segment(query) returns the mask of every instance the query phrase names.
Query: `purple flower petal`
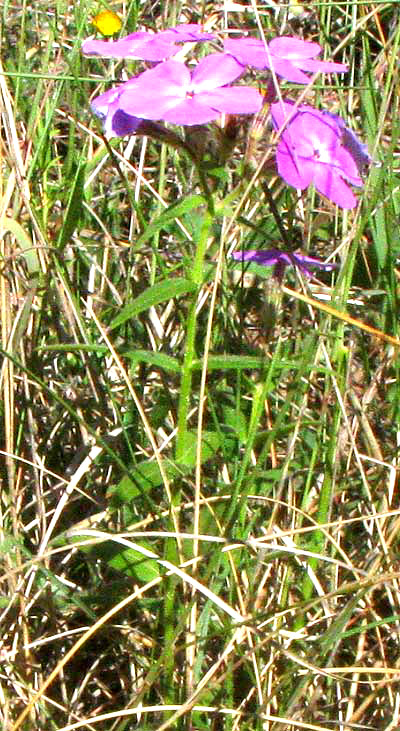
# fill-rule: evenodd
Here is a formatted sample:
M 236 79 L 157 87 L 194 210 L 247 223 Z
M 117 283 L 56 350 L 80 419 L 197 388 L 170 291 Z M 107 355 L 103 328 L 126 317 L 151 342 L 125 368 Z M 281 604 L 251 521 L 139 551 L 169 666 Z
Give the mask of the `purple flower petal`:
M 192 72 L 192 89 L 195 93 L 218 88 L 230 83 L 235 80 L 243 73 L 243 66 L 231 56 L 227 54 L 216 53 L 209 55 L 202 59 Z
M 137 133 L 140 127 L 143 123 L 142 119 L 128 115 L 119 109 L 117 109 L 114 114 L 109 113 L 109 118 L 106 122 L 104 131 L 107 137 L 119 136 L 120 137 Z
M 284 126 L 284 125 L 288 126 L 297 115 L 299 107 L 295 107 L 294 102 L 287 102 L 280 100 L 271 104 L 271 110 L 272 120 L 274 125 L 277 130 L 281 130 Z
M 235 114 L 252 114 L 257 112 L 261 109 L 263 101 L 259 92 L 254 87 L 241 86 L 218 89 L 214 91 L 206 92 L 196 95 L 196 99 L 206 102 L 211 107 L 215 109 L 220 113 Z
M 303 273 L 310 277 L 313 276 L 310 267 L 326 271 L 331 271 L 336 268 L 336 264 L 323 262 L 316 258 L 293 252 L 285 252 L 275 248 L 267 250 L 255 250 L 234 252 L 232 256 L 235 260 L 244 262 L 245 261 L 253 262 L 263 266 L 276 266 L 274 275 L 281 278 L 287 265 L 297 266 Z
M 287 184 L 298 189 L 302 190 L 308 187 L 313 181 L 314 166 L 306 159 L 302 159 L 290 151 L 284 140 L 281 140 L 278 146 L 276 154 L 276 158 L 278 173 Z
M 92 101 L 90 105 L 92 110 L 95 115 L 101 118 L 107 117 L 106 116 L 110 106 L 114 101 L 118 99 L 119 94 L 118 89 L 112 89 L 99 95 Z
M 312 267 L 315 267 L 321 270 L 326 271 L 332 271 L 337 268 L 337 264 L 332 262 L 323 262 L 317 258 L 305 255 L 299 254 L 292 254 L 297 261 Z
M 122 39 L 115 41 L 93 40 L 87 40 L 82 43 L 82 52 L 86 55 L 92 55 L 101 56 L 107 58 L 127 58 L 140 59 L 150 61 L 160 61 L 172 55 L 176 52 L 177 48 L 172 41 L 168 42 L 157 37 L 156 35 L 145 32 L 137 32 L 129 35 Z
M 165 40 L 176 42 L 193 42 L 214 40 L 215 36 L 214 34 L 204 32 L 202 26 L 198 24 L 182 24 L 158 33 L 157 35 L 161 37 Z
M 120 86 L 102 94 L 95 98 L 91 103 L 91 108 L 94 113 L 103 120 L 104 133 L 107 138 L 111 138 L 115 136 L 122 136 L 135 133 L 142 121 L 141 119 L 124 113 L 119 108 Z
M 288 36 L 282 36 L 273 39 L 268 43 L 268 47 L 274 56 L 284 58 L 290 60 L 297 60 L 313 58 L 321 53 L 322 49 L 318 43 L 306 41 Z
M 159 62 L 169 58 L 177 53 L 178 47 L 174 44 L 161 39 L 156 36 L 152 36 L 150 40 L 138 47 L 134 53 L 129 55 L 129 57 L 151 62 Z
M 258 250 L 240 251 L 232 253 L 232 258 L 238 261 L 251 261 L 264 266 L 272 266 L 281 261 L 285 261 L 288 265 L 292 263 L 288 254 L 277 249 L 270 249 L 268 250 Z
M 82 52 L 86 55 L 93 55 L 111 58 L 130 58 L 156 62 L 164 60 L 175 54 L 179 48 L 175 43 L 190 41 L 194 42 L 212 40 L 214 35 L 202 32 L 202 26 L 195 24 L 183 24 L 159 33 L 152 33 L 145 31 L 138 31 L 116 41 L 90 40 L 83 41 Z
M 268 54 L 265 44 L 261 40 L 253 38 L 228 39 L 224 43 L 224 48 L 225 52 L 230 54 L 239 62 L 243 65 L 248 65 L 259 69 L 274 68 L 275 73 L 295 83 L 309 83 L 309 78 L 302 71 L 294 66 L 290 59 L 276 56 L 271 52 Z
M 120 95 L 120 108 L 128 114 L 146 119 L 159 119 L 164 118 L 165 112 L 172 108 L 186 98 L 190 88 L 191 82 L 190 72 L 185 65 L 177 61 L 170 60 L 144 72 L 134 79 L 136 83 L 129 86 L 126 81 L 126 88 Z
M 337 205 L 344 209 L 353 209 L 357 204 L 357 199 L 349 187 L 337 171 L 337 170 L 327 165 L 321 165 L 314 169 L 314 176 L 313 181 L 316 188 L 320 193 Z
M 264 43 L 261 40 L 253 38 L 240 38 L 238 39 L 228 39 L 224 41 L 224 48 L 225 52 L 231 55 L 244 66 L 249 65 L 259 69 L 263 69 L 266 68 L 266 52 Z
M 220 111 L 212 107 L 203 100 L 201 94 L 195 97 L 185 99 L 175 104 L 163 113 L 162 119 L 173 124 L 187 125 L 188 126 L 207 123 L 216 119 L 220 116 Z
M 314 73 L 318 72 L 325 73 L 343 73 L 348 71 L 348 67 L 344 64 L 332 62 L 322 61 L 308 59 L 301 62 L 301 68 L 305 71 Z M 295 63 L 296 67 L 299 64 Z
M 338 115 L 325 111 L 323 111 L 324 116 L 331 119 L 334 124 L 338 125 L 341 131 L 341 142 L 343 146 L 349 153 L 353 159 L 357 167 L 359 174 L 367 167 L 373 163 L 372 159 L 368 151 L 368 147 L 359 140 L 356 135 L 351 129 L 347 127 L 343 119 Z
M 292 83 L 308 84 L 311 79 L 290 61 L 271 56 L 271 60 L 267 58 L 264 68 L 273 68 L 276 74 L 284 78 Z
M 140 45 L 145 41 L 152 37 L 149 33 L 142 31 L 133 33 L 119 40 L 115 41 L 96 40 L 90 39 L 83 41 L 81 48 L 82 52 L 86 55 L 97 55 L 107 57 L 119 57 L 119 49 L 123 48 L 126 50 Z

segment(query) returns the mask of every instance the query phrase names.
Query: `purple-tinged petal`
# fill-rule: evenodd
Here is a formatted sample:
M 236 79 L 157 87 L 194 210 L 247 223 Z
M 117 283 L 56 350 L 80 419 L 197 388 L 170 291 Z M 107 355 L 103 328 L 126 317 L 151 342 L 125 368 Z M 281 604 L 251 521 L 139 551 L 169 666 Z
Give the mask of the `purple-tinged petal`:
M 216 36 L 210 33 L 204 32 L 203 27 L 199 24 L 181 24 L 156 34 L 166 40 L 176 42 L 189 42 L 206 41 L 213 40 Z
M 119 107 L 126 113 L 132 116 L 138 116 L 144 119 L 152 120 L 167 119 L 167 113 L 172 109 L 184 101 L 186 101 L 184 95 L 178 97 L 174 94 L 155 95 L 150 89 L 145 92 L 140 90 L 140 95 L 135 91 L 128 91 L 120 96 Z
M 363 181 L 359 175 L 357 166 L 351 154 L 343 146 L 337 146 L 336 150 L 332 153 L 331 160 L 331 165 L 334 165 L 345 179 L 353 185 L 359 187 L 363 187 Z
M 91 109 L 96 116 L 103 118 L 107 115 L 108 110 L 111 104 L 118 99 L 119 94 L 118 87 L 101 94 L 93 99 L 90 104 Z
M 273 69 L 277 75 L 284 78 L 292 83 L 308 84 L 310 82 L 310 78 L 299 69 L 292 61 L 281 59 L 271 56 L 269 60 L 266 56 L 265 68 Z
M 311 107 L 305 111 L 301 111 L 290 124 L 290 130 L 286 129 L 283 134 L 290 132 L 291 138 L 294 140 L 298 154 L 311 157 L 320 162 L 330 162 L 334 154 L 340 143 L 340 135 L 339 131 L 328 124 L 318 114 L 314 114 Z
M 203 58 L 195 68 L 192 73 L 192 91 L 196 93 L 215 89 L 226 85 L 237 79 L 243 72 L 243 68 L 241 64 L 229 54 L 216 53 L 210 54 Z
M 302 190 L 308 187 L 313 182 L 314 164 L 307 159 L 301 158 L 290 152 L 284 140 L 281 140 L 278 146 L 276 154 L 276 161 L 279 174 L 287 184 L 298 189 Z
M 267 56 L 264 43 L 261 40 L 253 38 L 240 38 L 238 39 L 229 39 L 224 41 L 224 51 L 232 56 L 244 66 L 249 65 L 259 69 L 263 69 L 266 68 L 266 64 Z
M 297 60 L 313 58 L 321 53 L 322 49 L 318 43 L 306 41 L 288 36 L 282 36 L 272 39 L 268 44 L 268 48 L 274 56 L 284 58 L 290 60 Z
M 173 107 L 184 99 L 190 87 L 191 81 L 190 73 L 186 66 L 178 61 L 170 60 L 144 72 L 135 78 L 135 84 L 128 87 L 120 96 L 120 108 L 128 114 L 147 119 L 161 119 L 166 111 Z
M 352 130 L 346 127 L 342 131 L 342 136 L 341 141 L 346 150 L 349 152 L 355 163 L 359 172 L 361 172 L 373 162 L 366 145 L 360 142 Z M 379 165 L 379 162 L 374 164 Z
M 212 108 L 203 100 L 201 94 L 194 97 L 178 101 L 163 113 L 162 119 L 173 124 L 187 125 L 188 126 L 202 124 L 215 120 L 220 116 L 220 111 Z
M 108 138 L 115 136 L 119 136 L 120 137 L 133 134 L 137 132 L 143 123 L 142 119 L 128 115 L 119 109 L 117 109 L 115 113 L 111 115 L 109 120 L 106 120 L 105 129 L 105 133 Z
M 299 265 L 303 265 L 305 264 L 308 266 L 317 268 L 324 271 L 331 271 L 337 268 L 338 264 L 331 262 L 323 262 L 317 258 L 301 254 L 295 253 L 293 255 Z
M 268 250 L 254 250 L 233 252 L 232 257 L 238 261 L 252 261 L 258 264 L 266 266 L 272 266 L 283 260 L 288 264 L 290 264 L 291 260 L 288 254 L 277 249 L 270 249 Z
M 316 190 L 343 209 L 353 209 L 357 204 L 357 199 L 351 189 L 335 169 L 333 169 L 326 165 L 319 165 L 314 172 L 314 183 Z
M 275 266 L 274 276 L 278 277 L 278 280 L 282 278 L 285 268 L 289 265 L 296 266 L 305 274 L 309 277 L 313 276 L 312 272 L 309 268 L 317 268 L 321 270 L 328 271 L 335 269 L 337 265 L 333 263 L 325 263 L 314 257 L 307 256 L 296 252 L 285 252 L 275 248 L 267 250 L 255 250 L 234 252 L 231 256 L 237 261 L 247 262 L 253 262 L 259 265 L 266 266 Z
M 314 73 L 318 72 L 325 73 L 343 73 L 348 71 L 348 66 L 344 64 L 333 62 L 314 60 L 303 60 L 299 64 L 295 61 L 293 61 L 294 66 L 301 65 L 302 70 Z
M 109 41 L 89 39 L 83 41 L 81 48 L 82 52 L 86 55 L 96 55 L 106 57 L 123 58 L 129 50 L 131 48 L 135 48 L 143 42 L 151 37 L 150 33 L 144 32 L 136 32 L 116 41 Z
M 290 125 L 299 113 L 299 107 L 295 107 L 294 102 L 287 102 L 279 100 L 280 101 L 275 102 L 270 105 L 270 109 L 273 123 L 276 129 L 277 130 L 281 130 L 284 126 L 286 122 L 286 126 Z
M 320 54 L 322 50 L 318 44 L 289 37 L 280 37 L 272 40 L 268 45 L 272 58 L 272 64 L 276 72 L 279 73 L 277 69 L 278 60 L 291 62 L 291 65 L 301 71 L 329 73 L 342 73 L 348 70 L 347 66 L 339 63 L 314 60 L 316 56 Z M 295 80 L 285 76 L 290 80 Z
M 149 41 L 138 47 L 135 52 L 131 53 L 128 57 L 151 62 L 161 62 L 169 58 L 177 53 L 178 47 L 174 44 L 160 39 L 156 36 L 153 36 Z
M 322 114 L 333 122 L 340 128 L 341 142 L 343 146 L 349 153 L 353 159 L 359 173 L 363 172 L 365 168 L 372 164 L 373 160 L 369 154 L 367 145 L 363 144 L 357 137 L 355 133 L 348 127 L 340 116 L 323 110 Z
M 232 39 L 224 42 L 224 48 L 225 52 L 231 54 L 237 61 L 243 65 L 248 65 L 261 70 L 273 67 L 276 74 L 285 78 L 294 83 L 309 84 L 309 77 L 307 76 L 289 60 L 275 56 L 272 53 L 268 54 L 265 45 L 261 40 L 252 38 L 244 38 L 242 39 Z
M 90 40 L 83 41 L 82 50 L 85 55 L 94 55 L 109 58 L 125 58 L 140 59 L 150 61 L 161 61 L 176 53 L 177 48 L 173 42 L 162 39 L 158 35 L 140 31 L 136 32 L 116 41 Z
M 263 97 L 254 87 L 238 86 L 218 89 L 210 92 L 205 92 L 196 95 L 196 99 L 200 100 L 221 113 L 234 114 L 252 114 L 257 112 L 261 109 L 263 102 Z

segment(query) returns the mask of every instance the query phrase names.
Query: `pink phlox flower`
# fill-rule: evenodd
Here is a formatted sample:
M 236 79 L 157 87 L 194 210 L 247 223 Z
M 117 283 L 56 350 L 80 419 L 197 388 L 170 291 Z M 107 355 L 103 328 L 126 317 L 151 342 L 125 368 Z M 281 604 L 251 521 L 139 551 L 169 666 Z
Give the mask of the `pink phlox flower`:
M 251 114 L 259 111 L 263 101 L 262 96 L 254 87 L 240 86 L 226 86 L 239 77 L 243 71 L 243 67 L 230 55 L 217 53 L 205 56 L 191 72 L 183 63 L 172 59 L 144 72 L 120 87 L 118 106 L 125 114 L 150 120 L 163 120 L 174 124 L 191 125 L 206 123 L 218 118 L 221 113 L 234 114 Z
M 275 268 L 273 275 L 281 280 L 287 266 L 295 266 L 304 274 L 308 277 L 314 276 L 310 268 L 315 268 L 326 271 L 332 271 L 337 265 L 333 263 L 326 263 L 317 258 L 293 252 L 285 252 L 275 248 L 266 250 L 254 250 L 234 252 L 232 256 L 235 260 L 245 262 L 252 262 L 264 266 L 274 266 Z
M 333 116 L 317 110 L 307 105 L 300 105 L 297 109 L 292 102 L 279 102 L 271 105 L 272 120 L 277 131 L 283 129 L 277 146 L 276 159 L 279 173 L 286 183 L 298 189 L 304 189 L 313 183 L 318 192 L 344 209 L 351 209 L 357 205 L 357 200 L 347 183 L 361 187 L 363 182 L 359 174 L 358 165 L 353 152 L 343 144 L 343 125 Z
M 259 69 L 272 68 L 276 74 L 294 83 L 308 84 L 310 79 L 304 72 L 341 73 L 347 71 L 348 67 L 343 64 L 318 60 L 314 58 L 321 53 L 322 49 L 317 43 L 305 41 L 287 36 L 273 38 L 267 45 L 268 53 L 263 40 L 252 38 L 244 38 L 225 40 L 224 45 L 225 52 L 230 53 L 242 64 L 252 66 Z
M 162 61 L 174 55 L 180 49 L 175 43 L 188 42 L 195 42 L 212 40 L 215 36 L 209 33 L 204 33 L 200 24 L 182 24 L 158 33 L 152 33 L 145 31 L 138 31 L 116 41 L 109 41 L 88 39 L 82 43 L 82 52 L 86 55 L 92 55 L 110 58 L 124 58 L 139 59 L 152 62 Z

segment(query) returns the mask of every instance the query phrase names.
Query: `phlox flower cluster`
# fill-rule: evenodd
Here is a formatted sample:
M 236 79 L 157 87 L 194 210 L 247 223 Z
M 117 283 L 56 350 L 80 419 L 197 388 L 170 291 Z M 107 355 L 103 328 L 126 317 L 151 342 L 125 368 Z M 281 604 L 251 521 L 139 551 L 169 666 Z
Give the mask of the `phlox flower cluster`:
M 81 47 L 85 55 L 121 59 L 135 59 L 147 62 L 147 68 L 137 75 L 93 99 L 91 106 L 94 113 L 102 119 L 106 137 L 121 136 L 148 131 L 149 125 L 159 121 L 186 126 L 208 124 L 222 115 L 252 115 L 265 110 L 268 98 L 259 91 L 262 85 L 247 85 L 239 81 L 248 68 L 266 72 L 270 79 L 284 79 L 294 84 L 309 84 L 314 73 L 345 73 L 348 66 L 318 59 L 322 49 L 317 43 L 284 36 L 273 38 L 268 43 L 250 36 L 224 40 L 222 50 L 205 55 L 194 65 L 189 66 L 179 59 L 181 44 L 200 44 L 212 42 L 215 50 L 218 39 L 196 24 L 183 24 L 158 33 L 140 31 L 115 41 L 87 39 Z M 277 133 L 276 162 L 278 173 L 287 184 L 299 190 L 304 190 L 312 184 L 320 194 L 342 208 L 351 209 L 358 204 L 351 186 L 362 187 L 361 171 L 372 161 L 366 148 L 338 115 L 284 99 L 280 92 L 278 100 L 271 103 L 269 111 L 273 127 Z M 318 260 L 273 250 L 246 253 L 234 256 L 243 260 L 253 260 L 280 267 L 294 264 L 308 275 L 310 266 L 318 266 Z

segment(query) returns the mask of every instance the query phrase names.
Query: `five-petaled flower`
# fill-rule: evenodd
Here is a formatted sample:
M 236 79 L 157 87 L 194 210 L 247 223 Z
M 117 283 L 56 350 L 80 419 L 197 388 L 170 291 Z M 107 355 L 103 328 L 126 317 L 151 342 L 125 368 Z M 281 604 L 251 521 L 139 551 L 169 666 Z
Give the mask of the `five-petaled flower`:
M 341 73 L 349 70 L 345 64 L 322 61 L 314 58 L 322 52 L 319 44 L 290 37 L 283 36 L 274 38 L 267 45 L 261 39 L 251 38 L 228 39 L 224 43 L 224 51 L 233 55 L 241 64 L 252 66 L 259 69 L 272 68 L 276 74 L 294 83 L 308 84 L 310 79 L 304 72 Z
M 175 43 L 207 41 L 214 39 L 214 35 L 203 32 L 202 26 L 197 24 L 183 24 L 159 33 L 152 33 L 145 31 L 138 31 L 116 41 L 108 41 L 87 39 L 82 43 L 82 50 L 85 55 L 92 55 L 110 58 L 126 58 L 157 62 L 167 59 L 176 53 L 180 49 Z
M 315 268 L 326 271 L 331 271 L 336 268 L 336 264 L 323 262 L 319 259 L 298 253 L 282 251 L 276 248 L 265 250 L 254 250 L 233 252 L 232 256 L 235 260 L 243 262 L 252 262 L 264 266 L 275 266 L 273 274 L 280 282 L 287 266 L 295 266 L 304 274 L 308 277 L 314 276 L 310 268 Z
M 240 86 L 227 86 L 242 74 L 243 68 L 232 56 L 224 54 L 210 54 L 200 61 L 192 72 L 182 63 L 175 60 L 166 61 L 130 80 L 118 88 L 118 109 L 131 116 L 151 120 L 163 120 L 171 123 L 185 125 L 195 125 L 209 122 L 219 117 L 221 113 L 236 114 L 251 114 L 260 110 L 263 100 L 262 96 L 254 87 Z
M 271 105 L 272 118 L 276 129 L 281 131 L 276 154 L 278 172 L 286 183 L 298 189 L 306 189 L 312 182 L 319 193 L 344 209 L 351 209 L 357 205 L 357 199 L 345 180 L 356 186 L 362 186 L 363 182 L 359 174 L 359 167 L 354 155 L 342 142 L 344 123 L 339 123 L 335 115 L 328 115 L 307 105 L 296 106 L 291 102 L 280 101 Z

